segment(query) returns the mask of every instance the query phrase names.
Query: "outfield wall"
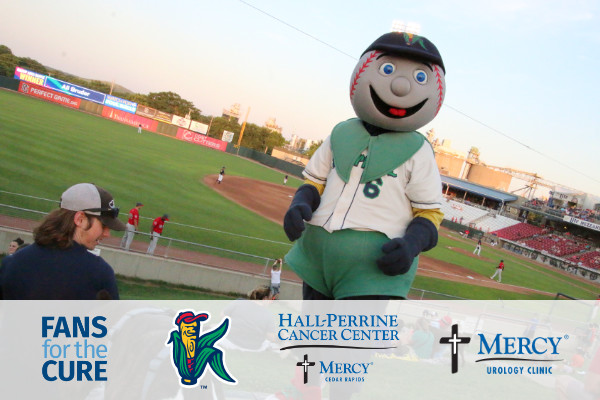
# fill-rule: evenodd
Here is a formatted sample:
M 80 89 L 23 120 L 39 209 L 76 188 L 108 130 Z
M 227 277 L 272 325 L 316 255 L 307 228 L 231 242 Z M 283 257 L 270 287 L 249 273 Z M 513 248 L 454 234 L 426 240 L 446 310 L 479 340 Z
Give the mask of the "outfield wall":
M 243 296 L 260 285 L 270 285 L 270 277 L 261 276 L 216 268 L 208 266 L 130 252 L 118 249 L 98 246 L 101 251 L 101 255 L 113 268 L 116 274 L 126 277 L 165 282 L 171 284 L 193 287 L 219 293 L 233 293 Z M 5 252 L 10 242 L 19 236 L 27 243 L 33 243 L 32 233 L 8 228 L 0 227 L 0 251 Z M 281 299 L 302 299 L 302 284 L 281 280 Z

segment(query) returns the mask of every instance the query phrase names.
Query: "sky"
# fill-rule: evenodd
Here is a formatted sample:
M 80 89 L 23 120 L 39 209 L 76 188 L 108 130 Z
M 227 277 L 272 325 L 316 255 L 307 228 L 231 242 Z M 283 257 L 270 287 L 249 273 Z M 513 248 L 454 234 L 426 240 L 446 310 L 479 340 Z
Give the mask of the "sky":
M 355 116 L 349 100 L 349 79 L 360 55 L 379 36 L 391 30 L 394 20 L 420 25 L 420 34 L 431 40 L 440 51 L 446 68 L 447 95 L 437 118 L 419 130 L 424 133 L 433 128 L 439 138 L 450 141 L 452 148 L 466 154 L 472 146 L 477 147 L 485 164 L 527 171 L 575 190 L 600 195 L 600 129 L 597 121 L 600 85 L 600 1 L 538 0 L 466 1 L 302 0 L 190 0 L 162 1 L 0 0 L 0 43 L 9 47 L 16 56 L 34 58 L 43 64 L 81 77 L 115 82 L 137 93 L 172 91 L 193 102 L 205 115 L 220 116 L 223 109 L 240 102 L 242 121 L 249 109 L 248 121 L 262 126 L 272 116 L 283 129 L 283 136 L 289 139 L 292 134 L 315 140 L 324 139 L 338 122 Z

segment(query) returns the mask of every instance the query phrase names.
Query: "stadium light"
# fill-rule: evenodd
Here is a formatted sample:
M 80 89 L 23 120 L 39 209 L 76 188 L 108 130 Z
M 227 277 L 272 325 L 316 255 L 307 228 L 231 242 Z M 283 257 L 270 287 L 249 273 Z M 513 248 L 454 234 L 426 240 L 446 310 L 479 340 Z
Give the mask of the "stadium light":
M 419 23 L 413 22 L 407 22 L 396 20 L 394 20 L 392 24 L 391 32 L 404 32 L 412 34 L 419 34 L 421 30 L 421 27 Z

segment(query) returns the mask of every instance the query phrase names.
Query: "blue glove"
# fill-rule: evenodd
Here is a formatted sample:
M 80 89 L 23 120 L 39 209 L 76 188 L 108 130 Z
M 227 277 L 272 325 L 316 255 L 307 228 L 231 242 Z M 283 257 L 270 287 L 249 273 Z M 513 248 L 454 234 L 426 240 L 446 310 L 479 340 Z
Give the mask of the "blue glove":
M 284 217 L 284 230 L 290 241 L 294 241 L 300 237 L 305 228 L 304 220 L 310 221 L 312 217 L 312 213 L 317 209 L 320 203 L 320 194 L 315 186 L 308 184 L 304 184 L 297 190 L 289 208 Z
M 385 275 L 394 276 L 408 272 L 414 259 L 420 252 L 429 250 L 437 245 L 438 237 L 438 232 L 434 224 L 426 218 L 416 216 L 408 226 L 404 237 L 400 238 L 395 238 L 386 243 L 382 246 L 382 250 L 385 255 L 376 260 L 377 266 Z

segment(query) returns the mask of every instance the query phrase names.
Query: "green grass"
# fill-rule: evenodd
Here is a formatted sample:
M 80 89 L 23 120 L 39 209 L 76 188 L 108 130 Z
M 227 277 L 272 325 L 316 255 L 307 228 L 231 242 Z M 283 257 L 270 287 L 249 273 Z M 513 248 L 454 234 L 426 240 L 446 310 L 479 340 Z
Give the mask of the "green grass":
M 73 183 L 92 182 L 110 191 L 115 198 L 117 205 L 126 213 L 138 200 L 143 202 L 142 216 L 154 218 L 168 212 L 171 221 L 281 242 L 285 244 L 246 240 L 209 231 L 195 230 L 169 223 L 164 230 L 166 236 L 276 259 L 289 250 L 288 241 L 279 225 L 272 223 L 224 198 L 202 183 L 202 178 L 208 174 L 216 174 L 223 165 L 227 166 L 228 174 L 249 177 L 280 184 L 282 174 L 273 170 L 230 154 L 179 141 L 171 138 L 146 132 L 140 136 L 135 128 L 10 92 L 0 90 L 0 125 L 2 129 L 0 148 L 3 166 L 3 179 L 0 184 L 2 190 L 58 200 L 62 192 Z M 26 208 L 31 204 L 39 201 L 19 198 L 16 205 Z M 151 222 L 143 219 L 140 230 L 149 232 Z M 294 178 L 290 184 L 300 184 Z
M 92 182 L 109 190 L 122 210 L 122 220 L 137 201 L 143 202 L 142 217 L 153 218 L 168 212 L 172 221 L 165 226 L 165 236 L 268 258 L 279 258 L 289 250 L 290 245 L 281 227 L 224 198 L 201 181 L 206 174 L 216 174 L 224 164 L 229 174 L 281 184 L 282 173 L 233 155 L 148 132 L 139 135 L 136 128 L 11 92 L 0 89 L 0 155 L 2 161 L 1 190 L 57 200 L 67 187 L 79 182 Z M 485 245 L 481 255 L 494 261 L 475 259 L 449 248 L 461 248 L 472 252 L 475 243 L 455 236 L 451 238 L 440 236 L 439 244 L 428 256 L 462 266 L 485 276 L 492 274 L 500 258 L 505 259 L 506 269 L 503 275 L 503 283 L 534 288 L 553 293 L 562 292 L 581 299 L 596 299 L 599 285 L 577 281 L 516 256 Z M 475 299 L 539 298 L 512 294 L 505 291 L 460 284 L 432 278 L 418 277 L 414 286 L 421 289 Z M 170 298 L 174 289 L 168 286 L 146 288 L 144 284 L 121 283 L 124 298 Z M 0 193 L 0 202 L 48 212 L 58 204 Z M 152 219 L 142 219 L 139 230 L 149 232 Z M 257 240 L 216 232 L 221 231 L 266 240 Z M 287 184 L 298 187 L 300 180 L 293 178 Z M 207 229 L 195 229 L 175 223 L 201 227 Z M 191 298 L 198 299 L 199 293 L 192 293 Z

